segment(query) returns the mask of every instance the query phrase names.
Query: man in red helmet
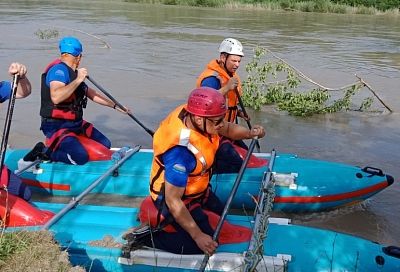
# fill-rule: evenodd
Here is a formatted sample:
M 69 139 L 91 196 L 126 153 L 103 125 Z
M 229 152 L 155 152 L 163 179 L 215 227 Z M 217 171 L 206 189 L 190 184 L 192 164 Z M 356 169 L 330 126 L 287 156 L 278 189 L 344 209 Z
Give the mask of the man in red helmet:
M 207 209 L 220 215 L 224 208 L 217 196 L 209 189 L 210 173 L 219 144 L 220 135 L 235 139 L 250 139 L 254 137 L 263 137 L 265 132 L 263 127 L 255 125 L 252 130 L 225 120 L 226 104 L 224 96 L 213 88 L 201 87 L 192 91 L 186 104 L 178 107 L 163 120 L 154 135 L 153 142 L 154 156 L 151 173 L 150 190 L 151 198 L 158 211 L 158 218 L 168 218 L 177 232 L 170 232 L 163 230 L 154 234 L 152 243 L 148 245 L 178 254 L 197 254 L 202 253 L 213 254 L 218 244 L 211 239 L 214 232 L 203 209 Z M 158 220 L 159 225 L 162 220 Z

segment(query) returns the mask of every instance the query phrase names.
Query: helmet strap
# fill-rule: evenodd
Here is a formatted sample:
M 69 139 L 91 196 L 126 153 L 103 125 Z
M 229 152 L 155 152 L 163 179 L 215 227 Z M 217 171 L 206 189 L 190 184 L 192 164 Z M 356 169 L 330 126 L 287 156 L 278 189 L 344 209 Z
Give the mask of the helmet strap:
M 212 135 L 207 132 L 206 123 L 206 119 L 207 118 L 203 117 L 203 131 L 204 133 L 208 138 L 210 142 L 212 141 L 211 136 Z
M 194 119 L 194 115 L 193 114 L 189 114 L 190 121 L 195 131 L 196 131 L 206 136 L 211 140 L 211 135 L 207 132 L 206 123 L 206 119 L 204 116 L 203 121 L 203 129 L 198 125 Z
M 208 134 L 207 133 L 206 120 L 206 118 L 203 118 L 203 129 L 204 133 Z

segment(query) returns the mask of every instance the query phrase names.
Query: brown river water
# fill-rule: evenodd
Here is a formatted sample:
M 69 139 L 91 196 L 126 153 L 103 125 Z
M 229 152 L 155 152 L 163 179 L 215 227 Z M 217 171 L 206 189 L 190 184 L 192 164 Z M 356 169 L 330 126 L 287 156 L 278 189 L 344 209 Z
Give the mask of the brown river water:
M 60 36 L 73 35 L 82 40 L 84 47 L 84 56 L 81 66 L 87 68 L 90 76 L 112 94 L 120 102 L 131 109 L 136 118 L 153 131 L 168 112 L 186 99 L 188 92 L 194 87 L 196 78 L 209 60 L 216 57 L 219 43 L 226 37 L 235 37 L 243 42 L 246 56 L 243 60 L 240 73 L 245 78 L 244 66 L 252 54 L 253 44 L 259 44 L 266 47 L 316 81 L 328 87 L 339 87 L 355 81 L 355 73 L 367 81 L 394 113 L 388 114 L 346 112 L 303 118 L 289 116 L 285 113 L 267 109 L 257 112 L 248 110 L 254 123 L 260 123 L 267 129 L 267 135 L 261 142 L 262 151 L 267 152 L 274 148 L 279 152 L 295 153 L 300 156 L 347 163 L 362 166 L 378 167 L 395 177 L 395 184 L 362 204 L 329 212 L 297 215 L 285 214 L 296 223 L 327 228 L 356 235 L 382 243 L 400 245 L 400 186 L 398 182 L 400 175 L 400 103 L 399 94 L 400 50 L 400 18 L 387 16 L 342 15 L 275 12 L 256 10 L 231 10 L 134 4 L 117 1 L 36 1 L 2 0 L 0 6 L 0 79 L 6 79 L 8 64 L 13 61 L 20 61 L 28 66 L 33 92 L 30 97 L 16 102 L 9 141 L 12 147 L 29 148 L 44 138 L 39 130 L 40 84 L 40 75 L 48 63 L 58 56 L 58 38 L 40 39 L 34 33 L 40 30 L 56 29 Z M 151 137 L 131 119 L 107 108 L 90 103 L 85 112 L 85 118 L 94 124 L 112 140 L 114 146 L 139 144 L 147 148 L 151 148 Z M 2 106 L 0 112 L 3 119 L 7 108 Z

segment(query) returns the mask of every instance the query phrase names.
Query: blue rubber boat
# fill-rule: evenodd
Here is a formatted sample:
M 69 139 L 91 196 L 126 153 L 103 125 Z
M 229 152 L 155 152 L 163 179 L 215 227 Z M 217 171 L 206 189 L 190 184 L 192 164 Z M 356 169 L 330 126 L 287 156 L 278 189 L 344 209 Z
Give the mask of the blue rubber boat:
M 294 154 L 277 154 L 272 171 L 276 187 L 276 195 L 273 209 L 288 212 L 312 212 L 333 209 L 361 202 L 391 185 L 394 181 L 393 177 L 374 167 L 358 167 L 340 163 L 302 158 Z M 33 190 L 45 195 L 66 196 L 74 196 L 80 193 L 92 181 L 101 175 L 109 167 L 113 164 L 112 159 L 102 161 L 92 161 L 82 166 L 68 165 L 61 163 L 44 162 L 37 165 L 33 170 L 21 174 L 24 182 L 30 185 Z M 148 195 L 149 177 L 153 152 L 145 149 L 130 159 L 100 186 L 94 189 L 93 193 L 121 195 L 133 197 L 144 197 Z M 251 167 L 246 170 L 233 204 L 233 208 L 254 208 L 261 180 L 267 165 L 257 167 Z M 212 188 L 222 200 L 226 200 L 234 182 L 236 174 L 214 174 L 212 180 Z M 29 150 L 7 150 L 5 163 L 11 170 L 18 170 L 28 164 L 21 159 Z M 256 159 L 270 160 L 271 153 L 256 153 Z
M 321 229 L 292 225 L 288 219 L 269 218 L 273 203 L 275 189 L 272 168 L 278 158 L 273 151 L 268 166 L 260 181 L 257 195 L 258 203 L 253 216 L 227 215 L 227 224 L 234 227 L 229 229 L 228 238 L 221 242 L 216 252 L 207 262 L 206 271 L 382 271 L 400 271 L 400 248 L 395 246 L 386 246 L 353 236 Z M 54 233 L 55 238 L 63 248 L 67 250 L 72 264 L 83 266 L 89 271 L 197 271 L 205 259 L 203 255 L 180 255 L 145 247 L 133 247 L 122 237 L 127 237 L 126 233 L 136 233 L 130 229 L 139 226 L 138 217 L 138 208 L 103 205 L 80 205 L 80 201 L 92 191 L 110 181 L 106 178 L 133 158 L 142 153 L 132 150 L 123 158 L 117 161 L 90 184 L 67 204 L 39 202 L 29 203 L 17 197 L 9 195 L 7 199 L 0 199 L 7 208 L 7 212 L 1 211 L 8 216 L 2 220 L 8 225 L 7 232 L 23 229 L 47 229 Z M 242 232 L 245 227 L 250 235 L 244 240 L 233 242 L 236 233 Z
M 69 212 L 50 228 L 59 244 L 68 250 L 71 263 L 83 266 L 89 271 L 197 271 L 204 255 L 178 255 L 146 248 L 132 252 L 129 259 L 121 258 L 121 247 L 125 241 L 121 237 L 128 228 L 139 225 L 136 219 L 138 209 L 132 208 L 104 206 L 89 206 L 83 205 L 77 207 Z M 266 238 L 263 244 L 264 248 L 263 261 L 268 268 L 259 267 L 260 271 L 391 271 L 400 271 L 400 259 L 387 254 L 392 248 L 353 236 L 326 230 L 289 224 L 286 220 L 272 220 L 269 224 Z M 219 247 L 216 255 L 211 259 L 214 271 L 234 271 L 244 263 L 244 256 L 250 244 L 246 242 L 238 244 L 227 244 Z M 253 218 L 249 217 L 232 215 L 227 218 L 232 223 L 251 227 Z M 63 204 L 35 203 L 39 208 L 56 212 L 62 208 Z
M 272 170 L 277 157 L 273 151 L 266 171 L 261 180 L 257 197 L 259 202 L 252 216 L 227 215 L 227 223 L 235 227 L 229 229 L 228 237 L 223 244 L 220 234 L 220 244 L 215 254 L 207 260 L 206 271 L 373 271 L 400 271 L 400 247 L 384 246 L 358 237 L 321 229 L 293 225 L 289 224 L 289 220 L 268 218 L 272 208 L 275 189 Z M 205 259 L 203 255 L 180 255 L 145 247 L 135 246 L 122 239 L 127 237 L 126 233 L 132 234 L 136 232 L 129 229 L 139 226 L 137 208 L 109 206 L 79 205 L 79 201 L 104 182 L 106 177 L 122 166 L 130 157 L 125 157 L 116 163 L 67 204 L 38 202 L 30 203 L 14 196 L 9 196 L 6 204 L 8 217 L 2 220 L 8 224 L 8 231 L 24 228 L 33 229 L 39 228 L 52 230 L 55 238 L 63 248 L 67 250 L 72 264 L 83 266 L 89 271 L 197 271 Z M 234 242 L 235 234 L 239 228 L 246 228 L 250 234 L 247 239 Z M 132 150 L 129 156 L 135 155 Z

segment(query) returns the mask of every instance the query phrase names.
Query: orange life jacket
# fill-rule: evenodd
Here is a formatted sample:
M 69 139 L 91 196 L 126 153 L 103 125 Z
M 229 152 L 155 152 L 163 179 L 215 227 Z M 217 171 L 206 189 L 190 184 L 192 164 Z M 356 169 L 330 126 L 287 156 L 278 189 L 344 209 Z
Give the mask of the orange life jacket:
M 163 120 L 154 135 L 153 141 L 154 159 L 153 157 L 150 185 L 150 193 L 154 202 L 160 194 L 164 194 L 165 179 L 164 176 L 165 167 L 162 161 L 162 155 L 167 151 L 175 146 L 185 146 L 196 157 L 196 166 L 189 176 L 183 198 L 183 200 L 192 200 L 201 198 L 208 188 L 210 176 L 210 170 L 214 160 L 215 154 L 219 145 L 219 135 L 213 135 L 208 137 L 186 127 L 183 121 L 187 113 L 185 109 L 186 104 L 178 107 Z
M 213 60 L 208 63 L 206 68 L 200 75 L 197 80 L 196 87 L 200 87 L 203 80 L 208 77 L 213 76 L 220 80 L 221 87 L 225 86 L 230 78 L 231 78 L 226 71 L 222 68 L 217 60 Z M 228 109 L 225 120 L 229 122 L 235 122 L 237 114 L 238 108 L 237 109 L 238 99 L 235 90 L 231 89 L 226 93 Z M 237 88 L 240 95 L 242 94 L 241 83 L 239 76 L 234 72 L 233 77 L 237 78 L 238 82 Z

